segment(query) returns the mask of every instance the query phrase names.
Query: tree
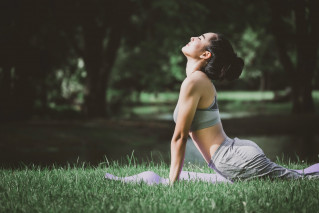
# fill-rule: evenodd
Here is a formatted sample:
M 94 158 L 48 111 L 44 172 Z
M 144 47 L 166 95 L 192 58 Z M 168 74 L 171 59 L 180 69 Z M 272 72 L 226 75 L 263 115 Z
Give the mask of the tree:
M 6 120 L 27 119 L 32 115 L 36 98 L 39 97 L 44 108 L 47 106 L 47 96 L 46 81 L 54 66 L 59 66 L 64 60 L 65 53 L 67 50 L 63 45 L 61 38 L 52 18 L 52 6 L 49 1 L 36 1 L 31 3 L 23 1 L 3 1 L 1 8 L 1 24 L 0 41 L 1 45 L 0 52 L 0 100 L 0 119 Z
M 316 61 L 318 49 L 319 25 L 319 2 L 315 0 L 293 0 L 279 1 L 271 0 L 269 3 L 271 10 L 271 28 L 272 32 L 275 37 L 280 60 L 291 82 L 292 92 L 293 113 L 310 113 L 314 112 L 314 105 L 312 95 L 312 80 L 314 77 L 314 73 L 316 66 Z
M 143 11 L 145 11 L 143 15 L 135 16 L 140 26 L 139 32 L 144 35 L 141 41 L 134 43 L 130 42 L 132 34 L 125 39 L 124 45 L 121 46 L 119 56 L 114 68 L 114 73 L 112 77 L 112 86 L 121 89 L 128 88 L 138 92 L 142 91 L 156 92 L 174 88 L 172 84 L 176 84 L 176 76 L 185 76 L 184 63 L 182 71 L 178 65 L 184 57 L 180 49 L 188 42 L 190 37 L 196 35 L 203 33 L 202 27 L 199 23 L 203 23 L 206 15 L 208 11 L 201 5 L 195 2 L 182 0 L 163 0 L 161 1 L 149 1 L 148 5 L 144 5 Z M 183 80 L 180 77 L 179 81 Z
M 118 48 L 120 47 L 122 39 L 131 24 L 130 19 L 135 7 L 134 1 L 99 1 L 101 0 L 87 1 L 84 0 L 75 2 L 64 2 L 60 1 L 56 4 L 58 12 L 60 25 L 64 32 L 65 37 L 72 48 L 76 51 L 77 55 L 83 59 L 87 73 L 85 88 L 85 103 L 84 112 L 90 117 L 102 117 L 106 115 L 106 90 L 111 71 L 116 58 Z

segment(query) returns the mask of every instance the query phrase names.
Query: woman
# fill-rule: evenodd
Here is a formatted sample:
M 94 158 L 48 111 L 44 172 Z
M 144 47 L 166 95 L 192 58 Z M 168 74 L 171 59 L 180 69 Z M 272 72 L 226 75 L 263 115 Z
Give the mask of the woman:
M 282 178 L 293 179 L 306 177 L 311 178 L 319 178 L 319 163 L 312 166 L 304 170 L 291 170 L 278 165 L 268 159 L 258 145 L 251 141 L 238 139 L 239 138 L 230 139 L 225 133 L 220 119 L 217 101 L 217 92 L 211 80 L 233 80 L 238 79 L 242 71 L 244 64 L 243 60 L 235 54 L 230 43 L 223 35 L 215 33 L 206 33 L 200 36 L 191 38 L 189 43 L 182 48 L 182 52 L 187 58 L 186 77 L 181 86 L 179 98 L 178 102 L 174 111 L 174 120 L 176 124 L 171 143 L 171 163 L 170 167 L 169 180 L 162 178 L 153 172 L 149 171 L 129 177 L 119 178 L 107 173 L 105 178 L 114 179 L 118 179 L 126 181 L 144 181 L 148 183 L 168 183 L 172 184 L 180 179 L 186 180 L 199 179 L 204 181 L 219 182 L 231 182 L 239 180 L 251 179 L 257 177 Z M 187 138 L 189 135 L 207 163 L 218 174 L 209 174 L 190 172 L 181 172 L 184 160 Z

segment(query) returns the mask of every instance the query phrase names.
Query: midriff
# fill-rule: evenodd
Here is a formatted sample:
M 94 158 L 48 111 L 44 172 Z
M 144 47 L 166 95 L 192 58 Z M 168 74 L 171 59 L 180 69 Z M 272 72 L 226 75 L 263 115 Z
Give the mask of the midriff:
M 223 129 L 222 124 L 220 121 L 219 123 L 213 126 L 195 131 L 191 132 L 190 131 L 190 136 L 192 139 L 195 145 L 200 152 L 207 163 L 209 163 L 211 158 L 218 148 L 223 142 L 227 137 Z

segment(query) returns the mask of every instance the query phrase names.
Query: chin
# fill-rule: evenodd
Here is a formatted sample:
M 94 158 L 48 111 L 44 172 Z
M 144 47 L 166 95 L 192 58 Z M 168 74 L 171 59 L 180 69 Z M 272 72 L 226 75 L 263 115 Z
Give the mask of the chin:
M 184 55 L 186 56 L 187 54 L 187 49 L 185 45 L 181 50 Z

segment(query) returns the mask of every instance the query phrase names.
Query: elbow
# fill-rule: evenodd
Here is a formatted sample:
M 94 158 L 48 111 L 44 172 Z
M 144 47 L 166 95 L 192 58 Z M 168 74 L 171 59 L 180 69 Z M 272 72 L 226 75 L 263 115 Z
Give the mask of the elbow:
M 186 143 L 188 138 L 188 133 L 187 135 L 185 134 L 176 134 L 173 136 L 172 143 L 174 142 L 175 143 L 179 142 L 184 143 Z

